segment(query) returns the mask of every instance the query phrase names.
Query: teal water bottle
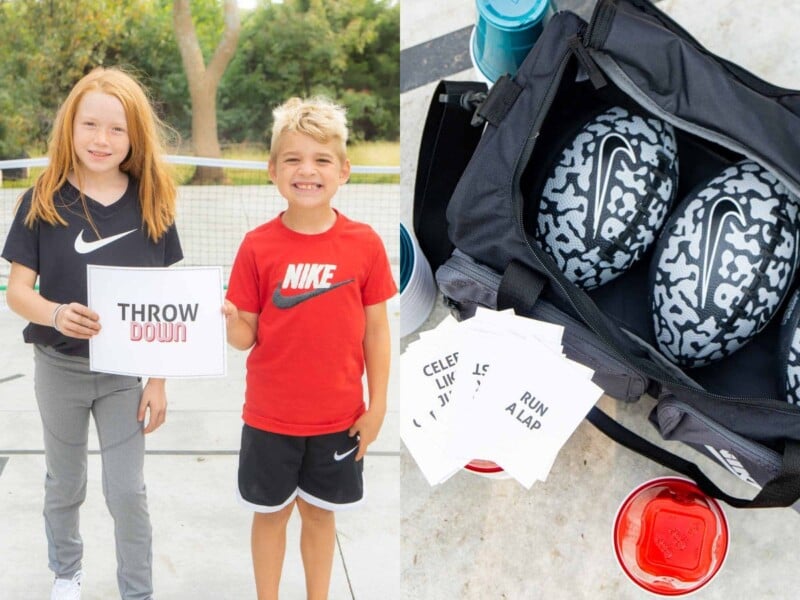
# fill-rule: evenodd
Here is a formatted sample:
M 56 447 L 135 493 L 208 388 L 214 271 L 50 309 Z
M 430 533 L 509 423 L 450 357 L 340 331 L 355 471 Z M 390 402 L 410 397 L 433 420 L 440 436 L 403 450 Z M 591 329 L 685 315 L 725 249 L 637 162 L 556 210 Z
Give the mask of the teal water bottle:
M 470 53 L 476 70 L 491 84 L 506 73 L 513 75 L 537 40 L 552 12 L 550 0 L 476 0 L 477 19 L 470 43 Z

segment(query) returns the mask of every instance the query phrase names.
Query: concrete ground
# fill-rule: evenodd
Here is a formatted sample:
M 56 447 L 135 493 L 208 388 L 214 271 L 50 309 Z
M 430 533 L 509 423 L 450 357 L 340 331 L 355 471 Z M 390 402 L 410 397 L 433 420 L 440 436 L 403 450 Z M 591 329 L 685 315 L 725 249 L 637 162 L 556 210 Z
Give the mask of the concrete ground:
M 651 597 L 629 582 L 615 562 L 611 537 L 612 521 L 619 504 L 632 489 L 652 477 L 670 474 L 667 470 L 619 447 L 584 421 L 563 448 L 546 483 L 538 483 L 529 492 L 513 480 L 491 480 L 463 471 L 440 486 L 430 487 L 404 448 L 401 454 L 401 555 L 403 598 L 409 600 L 503 600 L 600 598 L 619 600 Z M 432 2 L 404 0 L 402 6 L 401 65 L 402 172 L 401 220 L 411 224 L 413 187 L 420 136 L 431 94 L 439 78 L 476 80 L 464 43 L 475 20 L 475 3 L 459 0 Z M 757 5 L 741 0 L 663 0 L 657 4 L 711 49 L 778 85 L 800 89 L 800 42 L 795 33 L 800 20 L 800 5 L 795 2 L 768 0 Z M 795 568 L 800 560 L 800 515 L 789 509 L 751 511 L 727 509 L 731 541 L 727 563 L 714 581 L 693 597 L 705 599 L 794 599 L 800 594 L 800 570 Z M 645 419 L 654 402 L 647 398 L 633 405 L 623 405 L 605 396 L 599 406 L 650 439 L 657 439 Z M 667 447 L 693 458 L 731 492 L 751 497 L 755 490 L 731 476 L 720 467 L 675 443 Z M 594 1 L 560 0 L 558 4 L 589 17 Z M 448 312 L 439 304 L 420 331 L 435 326 Z M 402 338 L 401 347 L 417 338 L 417 333 Z

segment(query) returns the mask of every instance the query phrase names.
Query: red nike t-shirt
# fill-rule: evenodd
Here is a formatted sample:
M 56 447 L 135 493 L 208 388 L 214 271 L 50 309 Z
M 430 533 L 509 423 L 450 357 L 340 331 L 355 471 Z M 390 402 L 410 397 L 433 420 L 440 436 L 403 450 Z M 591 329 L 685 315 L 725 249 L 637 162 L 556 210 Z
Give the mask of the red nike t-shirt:
M 243 418 L 252 427 L 277 433 L 304 436 L 337 432 L 349 428 L 365 410 L 362 386 L 364 367 L 363 341 L 365 330 L 365 306 L 382 302 L 393 296 L 397 290 L 382 242 L 369 225 L 351 221 L 338 212 L 335 224 L 326 233 L 310 235 L 299 233 L 285 227 L 279 216 L 248 233 L 241 244 L 232 269 L 227 298 L 241 310 L 258 314 L 257 340 L 247 359 L 246 391 Z

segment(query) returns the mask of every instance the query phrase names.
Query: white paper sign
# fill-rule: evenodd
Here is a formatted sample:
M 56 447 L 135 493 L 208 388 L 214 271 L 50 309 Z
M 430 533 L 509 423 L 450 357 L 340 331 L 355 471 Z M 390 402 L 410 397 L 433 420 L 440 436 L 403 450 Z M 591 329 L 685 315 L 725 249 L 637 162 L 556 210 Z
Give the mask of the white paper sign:
M 468 431 L 463 427 L 470 415 L 481 411 L 476 395 L 483 381 L 490 373 L 493 362 L 505 360 L 510 353 L 523 357 L 530 363 L 525 370 L 529 372 L 535 362 L 537 352 L 560 356 L 563 327 L 531 319 L 518 317 L 510 310 L 497 312 L 479 307 L 474 317 L 460 323 L 458 338 L 459 358 L 452 397 L 458 410 L 451 411 L 442 424 L 448 435 L 448 447 L 455 453 L 471 453 L 474 459 L 492 460 L 488 453 L 496 443 L 495 436 L 480 428 Z
M 566 358 L 561 344 L 563 327 L 514 315 L 512 311 L 492 311 L 479 308 L 474 317 L 463 322 L 447 321 L 434 330 L 423 332 L 417 341 L 409 345 L 401 358 L 403 401 L 401 416 L 401 437 L 430 484 L 442 483 L 469 460 L 478 459 L 493 461 L 528 489 L 536 480 L 545 481 L 559 451 L 603 391 L 591 381 L 593 370 Z
M 100 315 L 101 332 L 90 339 L 90 367 L 93 371 L 137 376 L 170 378 L 221 377 L 226 375 L 226 341 L 224 317 L 221 311 L 223 300 L 222 267 L 136 268 L 87 265 L 88 306 Z
M 401 410 L 401 437 L 428 481 L 432 485 L 444 481 L 466 464 L 470 459 L 446 453 L 443 446 L 444 436 L 442 425 L 450 409 L 450 396 L 454 380 L 453 375 L 458 362 L 458 353 L 451 348 L 452 344 L 443 339 L 435 339 L 432 334 L 427 340 L 408 347 L 401 361 L 404 400 Z
M 583 371 L 554 355 L 536 350 L 535 354 L 511 353 L 494 365 L 475 396 L 473 410 L 467 414 L 472 423 L 462 425 L 466 431 L 481 432 L 495 442 L 491 447 L 485 448 L 486 456 L 499 464 L 511 475 L 529 489 L 536 480 L 544 481 L 559 451 L 591 408 L 602 395 L 602 390 L 584 376 Z M 529 353 L 534 351 L 529 340 Z

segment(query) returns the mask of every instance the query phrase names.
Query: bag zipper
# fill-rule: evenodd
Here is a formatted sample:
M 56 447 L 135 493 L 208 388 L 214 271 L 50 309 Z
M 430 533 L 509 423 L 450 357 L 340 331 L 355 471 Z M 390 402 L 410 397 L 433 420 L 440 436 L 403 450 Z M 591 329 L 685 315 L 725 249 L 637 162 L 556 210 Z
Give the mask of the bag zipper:
M 568 46 L 588 75 L 593 87 L 597 90 L 607 85 L 607 81 L 589 54 L 581 39 L 580 29 L 579 32 L 568 40 Z
M 600 0 L 590 21 L 587 26 L 583 26 L 579 34 L 586 41 L 586 45 L 595 48 L 599 41 L 599 34 L 595 34 L 597 30 L 607 33 L 609 25 L 615 13 L 615 6 L 607 0 Z

